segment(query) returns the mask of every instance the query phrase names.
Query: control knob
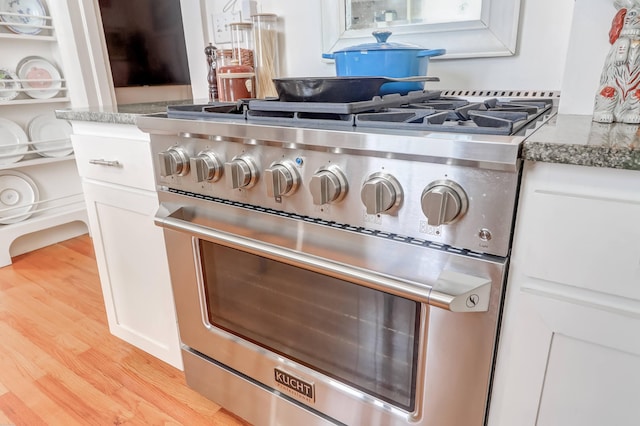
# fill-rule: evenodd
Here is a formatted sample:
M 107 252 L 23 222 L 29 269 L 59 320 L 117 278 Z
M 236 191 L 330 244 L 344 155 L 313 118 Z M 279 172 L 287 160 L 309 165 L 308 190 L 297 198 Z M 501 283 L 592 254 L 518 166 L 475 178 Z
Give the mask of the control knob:
M 348 188 L 347 180 L 343 172 L 336 166 L 332 166 L 320 170 L 313 175 L 310 181 L 309 187 L 313 200 L 313 204 L 318 205 L 322 205 L 342 200 L 346 195 Z
M 174 176 L 172 175 L 183 176 L 189 173 L 189 157 L 187 153 L 183 148 L 177 147 L 171 147 L 167 150 L 158 153 L 160 169 L 160 176 L 165 177 Z
M 395 177 L 391 175 L 383 173 L 376 173 L 369 176 L 361 188 L 361 199 L 366 209 L 366 214 L 374 215 L 385 212 L 389 213 L 400 206 L 403 196 L 403 192 L 399 183 Z
M 289 161 L 278 163 L 276 163 L 264 171 L 264 177 L 266 181 L 267 191 L 267 195 L 270 197 L 279 198 L 277 197 L 292 195 L 298 188 L 300 181 L 300 177 L 298 172 L 293 163 Z
M 222 163 L 216 154 L 210 151 L 202 151 L 197 156 L 190 159 L 190 167 L 192 171 L 192 176 L 195 182 L 212 181 L 214 182 L 219 180 L 223 173 L 223 165 Z
M 430 183 L 423 191 L 421 201 L 422 210 L 427 218 L 427 223 L 432 226 L 438 226 L 451 223 L 463 216 L 466 212 L 468 204 L 468 199 L 462 187 L 453 181 L 447 180 L 441 180 Z
M 235 157 L 232 161 L 224 163 L 224 172 L 226 177 L 227 185 L 233 189 L 247 188 L 247 189 L 252 187 L 257 183 L 259 175 L 258 170 L 253 159 L 247 156 L 243 156 L 239 157 Z

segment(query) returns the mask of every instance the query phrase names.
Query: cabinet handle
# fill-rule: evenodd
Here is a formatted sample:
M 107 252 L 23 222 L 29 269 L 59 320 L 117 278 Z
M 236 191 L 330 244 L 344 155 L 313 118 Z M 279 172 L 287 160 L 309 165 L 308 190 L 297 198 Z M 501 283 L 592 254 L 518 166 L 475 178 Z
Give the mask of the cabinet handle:
M 115 160 L 111 161 L 110 160 L 98 159 L 92 159 L 88 161 L 90 164 L 101 165 L 111 167 L 122 167 L 122 165 L 119 161 Z

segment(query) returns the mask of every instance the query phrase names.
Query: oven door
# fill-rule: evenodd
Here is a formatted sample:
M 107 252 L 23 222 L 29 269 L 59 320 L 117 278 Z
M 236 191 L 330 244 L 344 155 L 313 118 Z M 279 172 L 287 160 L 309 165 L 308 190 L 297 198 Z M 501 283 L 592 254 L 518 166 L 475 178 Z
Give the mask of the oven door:
M 162 203 L 155 222 L 164 227 L 188 384 L 255 424 L 318 424 L 335 421 L 348 424 L 482 425 L 485 415 L 504 266 L 499 260 L 469 255 L 421 242 L 409 241 L 261 209 L 222 200 L 204 200 L 167 192 L 161 194 Z

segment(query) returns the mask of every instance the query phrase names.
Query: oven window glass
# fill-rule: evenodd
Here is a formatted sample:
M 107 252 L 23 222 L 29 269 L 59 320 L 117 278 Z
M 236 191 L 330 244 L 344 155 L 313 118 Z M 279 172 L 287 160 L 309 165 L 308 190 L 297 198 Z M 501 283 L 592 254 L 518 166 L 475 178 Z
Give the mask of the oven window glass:
M 412 412 L 414 408 L 420 303 L 343 281 L 314 272 L 202 240 L 200 244 L 208 317 L 211 324 L 296 361 L 404 409 Z

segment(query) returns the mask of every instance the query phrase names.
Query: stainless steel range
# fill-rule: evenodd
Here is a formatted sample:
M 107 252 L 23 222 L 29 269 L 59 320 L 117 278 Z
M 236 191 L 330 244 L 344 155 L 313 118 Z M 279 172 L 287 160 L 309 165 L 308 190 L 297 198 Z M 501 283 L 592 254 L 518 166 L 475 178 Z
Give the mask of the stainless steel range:
M 183 351 L 186 378 L 190 386 L 255 425 L 341 424 L 362 425 L 472 426 L 485 424 L 520 174 L 519 150 L 524 137 L 554 113 L 555 93 L 418 92 L 350 104 L 323 104 L 253 100 L 236 104 L 169 106 L 167 114 L 139 117 L 138 127 L 150 133 L 160 202 L 156 223 L 164 228 Z

